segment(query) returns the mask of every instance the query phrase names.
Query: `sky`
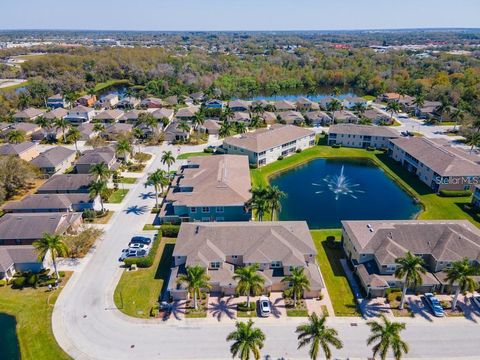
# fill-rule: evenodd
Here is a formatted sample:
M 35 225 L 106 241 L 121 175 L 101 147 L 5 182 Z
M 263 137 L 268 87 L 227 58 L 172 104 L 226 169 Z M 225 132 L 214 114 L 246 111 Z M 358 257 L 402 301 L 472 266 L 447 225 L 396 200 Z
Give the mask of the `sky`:
M 0 11 L 0 29 L 51 29 L 102 30 L 156 30 L 161 31 L 192 30 L 348 30 L 361 29 L 432 28 L 449 28 L 453 27 L 480 28 L 480 0 L 287 0 L 109 0 L 1 0 Z

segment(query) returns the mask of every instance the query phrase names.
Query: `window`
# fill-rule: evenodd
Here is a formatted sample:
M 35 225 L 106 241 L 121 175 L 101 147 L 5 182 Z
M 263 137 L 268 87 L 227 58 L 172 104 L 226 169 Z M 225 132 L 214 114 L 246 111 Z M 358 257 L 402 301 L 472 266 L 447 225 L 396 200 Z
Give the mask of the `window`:
M 202 207 L 202 213 L 209 213 L 210 212 L 210 208 L 208 207 Z
M 232 255 L 232 259 L 238 259 L 238 255 Z
M 224 211 L 224 207 L 216 207 L 216 212 L 219 213 L 223 213 Z
M 202 222 L 209 222 L 210 220 L 210 218 L 208 217 L 202 217 Z
M 272 261 L 271 266 L 271 268 L 278 268 L 282 267 L 282 262 L 280 261 Z
M 221 264 L 219 263 L 221 262 L 216 261 L 215 262 L 211 262 L 210 267 L 213 269 L 219 269 Z
M 216 221 L 220 222 L 224 221 L 224 217 L 218 217 L 217 216 Z
M 196 213 L 196 207 L 191 207 L 190 210 L 191 213 Z

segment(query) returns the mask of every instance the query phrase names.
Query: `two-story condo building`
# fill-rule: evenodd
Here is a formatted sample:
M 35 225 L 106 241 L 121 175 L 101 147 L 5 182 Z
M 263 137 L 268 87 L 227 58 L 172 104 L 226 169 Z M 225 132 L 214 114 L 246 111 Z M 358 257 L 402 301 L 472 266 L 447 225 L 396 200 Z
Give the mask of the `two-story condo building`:
M 52 96 L 47 99 L 47 107 L 54 109 L 59 108 L 66 108 L 70 107 L 70 103 L 60 94 L 57 94 Z
M 402 138 L 392 139 L 389 151 L 390 156 L 395 160 L 399 162 L 409 171 L 417 175 L 421 180 L 435 191 L 446 190 L 473 190 L 474 186 L 478 184 L 480 179 L 480 157 L 474 154 L 470 154 L 466 151 L 462 149 L 450 146 L 446 141 L 429 139 L 422 137 L 418 137 Z
M 161 209 L 160 218 L 163 223 L 177 223 L 181 221 L 251 221 L 251 212 L 244 206 L 251 198 L 251 181 L 248 160 L 246 156 L 230 155 L 220 155 L 205 157 L 191 157 L 177 175 Z
M 386 127 L 365 125 L 349 124 L 339 124 L 330 126 L 328 134 L 328 145 L 341 145 L 347 147 L 366 148 L 370 147 L 379 148 L 388 148 L 391 139 L 397 138 L 400 136 L 398 132 L 392 129 Z
M 300 149 L 303 150 L 315 145 L 315 134 L 313 131 L 293 125 L 287 125 L 275 124 L 267 128 L 263 128 L 250 132 L 226 138 L 223 144 L 224 150 L 229 154 L 247 155 L 250 164 L 261 166 L 277 160 L 280 156 L 284 157 L 289 155 Z
M 173 253 L 174 266 L 172 270 L 167 288 L 171 297 L 177 300 L 186 299 L 187 293 L 185 287 L 177 283 L 178 276 L 185 273 L 186 267 L 198 265 L 206 268 L 210 278 L 209 282 L 211 286 L 210 292 L 227 295 L 235 295 L 237 282 L 233 278 L 236 268 L 255 264 L 259 265 L 259 274 L 265 279 L 263 293 L 284 291 L 290 285 L 281 280 L 295 267 L 302 267 L 310 282 L 310 290 L 304 292 L 304 297 L 309 298 L 319 297 L 324 286 L 316 260 L 317 252 L 307 225 L 305 221 L 290 221 L 286 222 L 241 222 L 219 223 L 182 223 Z
M 409 251 L 414 255 L 422 257 L 425 263 L 426 274 L 421 274 L 423 283 L 415 288 L 419 292 L 448 291 L 452 290 L 445 278 L 444 270 L 449 268 L 453 262 L 468 258 L 473 264 L 478 264 L 480 256 L 480 230 L 472 224 L 466 220 L 408 220 L 406 221 L 343 221 L 342 237 L 343 249 L 354 267 L 367 294 L 372 297 L 384 296 L 387 289 L 391 287 L 403 287 L 403 280 L 395 278 L 394 273 L 398 266 L 397 259 L 404 256 Z

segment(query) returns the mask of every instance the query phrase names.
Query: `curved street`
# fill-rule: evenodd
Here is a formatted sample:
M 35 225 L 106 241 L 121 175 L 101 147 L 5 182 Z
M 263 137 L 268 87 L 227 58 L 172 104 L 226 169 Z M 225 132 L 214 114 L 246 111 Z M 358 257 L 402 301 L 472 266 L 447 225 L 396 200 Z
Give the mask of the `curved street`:
M 161 166 L 160 153 L 168 148 L 178 155 L 177 146 L 163 146 L 145 150 L 156 155 L 141 179 L 131 189 L 107 227 L 103 239 L 97 244 L 92 256 L 74 274 L 63 290 L 54 309 L 52 323 L 54 334 L 61 347 L 74 359 L 208 359 L 226 359 L 231 357 L 225 338 L 234 326 L 234 320 L 192 319 L 162 321 L 130 318 L 120 312 L 115 306 L 113 300 L 114 289 L 123 271 L 118 260 L 121 250 L 125 248 L 131 236 L 140 232 L 147 221 L 155 201 L 152 195 L 153 189 L 144 187 L 146 173 Z M 461 318 L 435 319 L 425 317 L 399 318 L 408 324 L 404 336 L 411 348 L 408 358 L 437 359 L 476 359 L 480 350 L 480 329 L 477 321 Z M 272 359 L 307 359 L 307 349 L 298 350 L 294 329 L 302 319 L 287 318 L 283 319 L 256 319 L 256 324 L 262 328 L 266 335 L 265 347 L 262 351 L 263 356 L 270 355 Z M 333 353 L 338 358 L 366 358 L 372 355 L 367 347 L 365 341 L 368 336 L 368 328 L 362 318 L 331 318 L 329 324 L 337 329 L 344 343 L 344 348 Z M 183 146 L 182 152 L 200 151 L 201 147 Z

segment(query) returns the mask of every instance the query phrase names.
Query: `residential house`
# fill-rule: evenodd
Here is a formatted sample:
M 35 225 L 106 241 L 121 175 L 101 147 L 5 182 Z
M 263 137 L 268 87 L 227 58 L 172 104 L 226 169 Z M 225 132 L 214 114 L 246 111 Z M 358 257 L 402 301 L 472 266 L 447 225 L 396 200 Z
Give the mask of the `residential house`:
M 204 124 L 200 125 L 199 130 L 201 132 L 211 135 L 218 135 L 219 131 L 221 127 L 221 122 L 216 120 L 208 119 L 206 120 L 205 120 Z
M 90 122 L 93 118 L 95 115 L 95 110 L 91 108 L 83 106 L 84 105 L 79 105 L 69 110 L 67 116 L 65 116 L 65 119 L 71 123 L 74 124 L 78 125 L 86 122 Z
M 165 129 L 164 134 L 164 140 L 171 143 L 187 141 L 189 139 L 192 129 L 190 125 L 190 130 L 189 132 L 185 131 L 182 130 L 178 127 L 180 123 L 175 120 L 169 124 L 168 125 Z
M 66 108 L 70 107 L 70 102 L 69 102 L 65 99 L 63 95 L 59 94 L 57 94 L 52 96 L 47 99 L 47 107 L 51 108 L 52 109 L 62 108 Z
M 119 98 L 117 94 L 110 94 L 101 98 L 100 102 L 99 103 L 100 107 L 108 109 L 112 109 L 117 106 L 117 105 L 119 102 Z
M 38 117 L 42 116 L 45 112 L 44 110 L 33 108 L 32 107 L 16 112 L 13 116 L 13 118 L 15 122 L 30 122 L 35 121 Z
M 174 262 L 167 288 L 170 296 L 175 300 L 183 300 L 187 298 L 187 292 L 185 285 L 177 283 L 178 277 L 186 272 L 186 266 L 200 266 L 206 268 L 209 278 L 210 292 L 227 296 L 236 294 L 237 281 L 233 279 L 236 269 L 242 267 L 258 263 L 259 268 L 258 272 L 264 280 L 264 287 L 261 293 L 282 292 L 290 286 L 282 281 L 285 276 L 290 274 L 293 268 L 302 267 L 310 285 L 310 289 L 304 291 L 303 296 L 307 298 L 320 298 L 324 285 L 316 260 L 317 251 L 307 225 L 304 221 L 288 221 L 284 222 L 246 222 L 202 223 L 182 223 L 172 256 Z
M 40 239 L 45 233 L 62 235 L 68 232 L 73 232 L 77 231 L 82 223 L 82 213 L 78 212 L 71 212 L 69 213 L 7 213 L 0 218 L 0 245 L 30 245 L 36 240 Z
M 27 141 L 17 144 L 5 144 L 0 147 L 0 155 L 4 156 L 9 155 L 18 157 L 23 160 L 27 161 L 31 161 L 31 160 L 39 155 L 38 149 L 36 144 L 32 142 Z
M 332 113 L 330 113 L 331 118 L 334 119 L 335 124 L 336 123 L 356 123 L 360 120 L 359 119 L 354 113 L 348 110 L 339 110 L 341 111 L 336 111 Z
M 56 142 L 57 140 L 62 138 L 63 134 L 63 132 L 61 128 L 56 127 L 52 125 L 52 126 L 45 128 L 41 128 L 33 133 L 31 135 L 31 140 L 33 141 L 37 141 Z
M 128 123 L 133 124 L 137 123 L 141 114 L 145 111 L 135 110 L 136 109 L 125 112 L 119 119 L 118 122 L 121 123 Z
M 77 99 L 77 104 L 84 107 L 93 107 L 95 104 L 97 100 L 96 96 L 94 95 L 84 95 Z
M 18 123 L 13 123 L 10 127 L 5 133 L 7 136 L 9 132 L 13 130 L 17 130 L 23 132 L 26 136 L 30 136 L 37 131 L 41 129 L 41 127 L 35 123 L 23 122 L 16 122 Z
M 261 116 L 267 125 L 271 125 L 277 123 L 277 115 L 273 112 L 264 111 L 262 115 Z
M 117 122 L 121 118 L 123 117 L 124 113 L 122 110 L 114 109 L 109 109 L 111 110 L 106 110 L 102 111 L 93 117 L 93 121 L 95 122 L 109 124 Z
M 218 99 L 210 99 L 212 100 L 208 100 L 205 104 L 205 108 L 208 109 L 223 109 L 224 105 L 223 101 L 222 101 Z
M 415 116 L 416 116 L 421 119 L 426 119 L 426 120 L 439 118 L 439 115 L 437 111 L 438 107 L 441 106 L 441 102 L 437 101 L 426 101 L 421 108 L 415 107 L 414 112 Z
M 322 110 L 327 111 L 330 103 L 336 98 L 330 97 L 326 97 L 322 99 L 321 99 L 319 103 Z
M 281 101 L 276 101 L 274 104 L 274 106 L 277 112 L 290 111 L 294 111 L 296 110 L 296 106 L 293 102 L 285 100 L 279 100 Z
M 45 151 L 31 161 L 30 163 L 34 165 L 40 169 L 44 174 L 50 176 L 56 173 L 60 172 L 64 172 L 72 166 L 75 160 L 76 156 L 76 151 L 61 146 L 57 146 L 52 148 Z
M 469 154 L 468 151 L 452 146 L 446 141 L 429 139 L 422 137 L 411 137 L 392 139 L 389 150 L 390 156 L 408 170 L 420 178 L 420 180 L 432 189 L 437 192 L 441 190 L 473 190 L 480 177 L 480 156 L 473 154 Z
M 52 121 L 65 118 L 68 114 L 68 110 L 67 110 L 63 108 L 55 108 L 50 111 L 45 113 L 43 116 L 45 117 L 45 119 Z
M 103 137 L 108 140 L 111 141 L 117 140 L 119 137 L 123 137 L 128 138 L 130 135 L 133 129 L 133 125 L 132 124 L 124 123 L 115 123 L 106 127 L 104 131 L 102 133 L 102 137 Z
M 173 119 L 174 115 L 174 111 L 172 109 L 164 108 L 160 108 L 162 109 L 158 109 L 152 112 L 152 116 L 153 116 L 162 123 L 163 119 L 167 119 L 169 124 Z
M 367 108 L 370 104 L 371 102 L 368 101 L 361 97 L 356 97 L 348 96 L 344 98 L 342 102 L 344 108 L 349 109 L 353 109 L 357 104 L 361 104 L 364 108 Z
M 315 127 L 331 125 L 332 119 L 326 112 L 320 111 L 310 111 L 305 114 L 305 118 L 310 124 L 310 125 Z
M 95 136 L 96 132 L 97 131 L 94 131 L 95 124 L 91 123 L 82 123 L 76 128 L 80 131 L 81 135 L 81 141 L 86 141 L 93 138 Z
M 278 116 L 279 116 L 280 120 L 281 123 L 291 125 L 289 124 L 301 125 L 305 120 L 303 116 L 300 112 L 288 110 L 289 111 L 284 111 L 280 112 Z
M 152 109 L 156 109 L 161 108 L 167 104 L 161 99 L 159 98 L 149 97 L 151 98 L 147 98 L 141 101 L 140 106 L 143 108 Z
M 400 136 L 398 132 L 387 127 L 380 126 L 349 124 L 339 124 L 330 126 L 328 133 L 328 145 L 339 145 L 347 147 L 387 149 L 389 146 L 391 138 L 392 139 L 398 138 Z
M 178 97 L 176 96 L 169 96 L 164 99 L 164 101 L 167 105 L 168 106 L 173 106 L 178 105 Z
M 247 157 L 235 155 L 217 155 L 205 157 L 191 157 L 178 173 L 165 200 L 160 213 L 160 218 L 163 223 L 177 223 L 181 221 L 247 221 L 251 220 L 252 215 L 245 205 L 251 198 L 251 183 L 249 166 Z
M 394 122 L 389 115 L 387 115 L 376 108 L 373 108 L 366 110 L 362 115 L 363 118 L 369 120 L 372 124 L 381 125 L 379 124 L 386 125 L 390 125 Z
M 204 93 L 202 92 L 195 92 L 197 93 L 192 93 L 188 96 L 196 103 L 199 103 L 203 101 L 204 97 Z
M 239 99 L 235 99 L 237 100 L 229 101 L 228 106 L 233 112 L 247 112 L 250 110 L 251 102 L 249 101 Z
M 304 97 L 299 97 L 301 98 L 298 98 L 295 104 L 296 104 L 296 109 L 299 111 L 304 112 L 315 111 L 320 109 L 320 108 L 319 104 Z
M 261 128 L 254 131 L 239 135 L 229 137 L 225 138 L 222 146 L 227 154 L 247 155 L 250 164 L 261 166 L 275 161 L 280 157 L 284 157 L 296 152 L 298 150 L 303 150 L 315 145 L 315 134 L 313 131 L 293 125 L 286 125 L 276 124 L 266 128 Z
M 44 184 L 37 189 L 37 194 L 68 194 L 89 193 L 89 187 L 93 180 L 93 176 L 89 174 L 56 174 L 48 179 Z
M 141 102 L 140 99 L 133 97 L 125 97 L 117 103 L 116 107 L 119 109 L 133 109 L 139 106 Z
M 19 201 L 8 202 L 3 208 L 3 211 L 7 213 L 22 213 L 67 212 L 82 212 L 85 210 L 89 209 L 98 211 L 101 210 L 101 206 L 99 197 L 92 198 L 88 193 L 79 193 L 77 194 L 36 194 L 30 195 Z
M 408 251 L 424 260 L 427 273 L 421 275 L 423 282 L 415 287 L 417 292 L 441 292 L 454 290 L 447 284 L 445 270 L 451 267 L 453 262 L 468 258 L 473 263 L 478 265 L 480 253 L 480 230 L 472 224 L 466 220 L 409 220 L 389 221 L 342 221 L 342 241 L 344 252 L 354 268 L 367 295 L 371 297 L 384 297 L 388 288 L 403 288 L 403 279 L 396 278 L 394 274 L 399 265 L 396 260 L 404 256 Z
M 14 275 L 18 272 L 28 272 L 39 273 L 44 267 L 43 262 L 38 260 L 38 255 L 35 249 L 32 245 L 16 245 L 12 246 L 0 246 L 0 280 L 5 280 L 9 281 L 13 279 Z
M 198 106 L 190 106 L 188 107 L 180 108 L 175 115 L 177 119 L 187 121 L 189 121 L 193 120 L 200 109 Z
M 75 164 L 75 167 L 77 174 L 89 174 L 92 166 L 96 164 L 103 163 L 107 165 L 108 169 L 115 170 L 118 166 L 114 147 L 106 146 L 104 147 L 97 148 L 90 150 L 86 150 L 78 159 Z
M 247 112 L 235 112 L 233 118 L 229 119 L 229 122 L 241 122 L 247 124 L 248 124 L 251 122 L 251 118 L 249 113 Z

